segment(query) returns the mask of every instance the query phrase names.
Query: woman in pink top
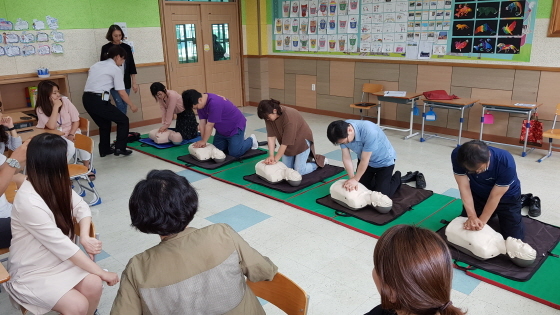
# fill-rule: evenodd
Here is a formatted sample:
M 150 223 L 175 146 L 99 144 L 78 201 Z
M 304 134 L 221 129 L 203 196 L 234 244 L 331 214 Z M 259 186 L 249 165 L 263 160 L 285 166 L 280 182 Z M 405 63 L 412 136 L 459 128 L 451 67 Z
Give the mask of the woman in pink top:
M 164 132 L 169 128 L 172 122 L 174 114 L 177 114 L 177 118 L 175 131 L 180 133 L 184 140 L 189 140 L 198 136 L 198 124 L 193 110 L 185 110 L 181 95 L 172 90 L 167 90 L 163 84 L 159 82 L 155 82 L 150 87 L 151 93 L 158 103 L 162 112 L 162 125 L 159 130 L 159 132 Z
M 37 128 L 42 128 L 54 130 L 58 130 L 64 132 L 63 138 L 68 142 L 68 159 L 72 158 L 76 152 L 74 142 L 76 133 L 81 133 L 79 126 L 79 113 L 75 106 L 70 101 L 67 97 L 63 97 L 59 92 L 59 87 L 55 82 L 48 80 L 39 82 L 37 92 L 36 112 L 38 119 Z M 87 151 L 82 150 L 78 150 L 79 156 L 85 166 L 89 167 L 91 156 Z M 90 179 L 95 179 L 95 173 L 90 173 Z

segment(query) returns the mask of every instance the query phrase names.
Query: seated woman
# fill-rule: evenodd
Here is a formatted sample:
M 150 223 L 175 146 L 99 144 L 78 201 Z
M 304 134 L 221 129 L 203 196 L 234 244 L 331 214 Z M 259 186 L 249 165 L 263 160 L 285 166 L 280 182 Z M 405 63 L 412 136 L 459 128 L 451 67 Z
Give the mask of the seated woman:
M 74 235 L 74 221 L 80 225 L 80 242 L 90 255 L 99 254 L 101 250 L 101 242 L 89 236 L 91 213 L 89 207 L 79 195 L 72 190 L 66 161 L 67 149 L 67 142 L 60 136 L 48 133 L 35 136 L 29 143 L 27 153 L 27 168 L 28 180 L 23 183 L 15 197 L 11 223 L 12 235 L 8 268 L 11 279 L 3 285 L 11 298 L 34 314 L 44 314 L 52 310 L 66 315 L 81 314 L 93 315 L 101 298 L 102 280 L 111 285 L 118 283 L 118 274 L 104 271 L 72 242 Z
M 324 156 L 315 154 L 313 137 L 311 129 L 299 112 L 295 109 L 289 107 L 281 106 L 279 101 L 271 99 L 261 101 L 258 106 L 258 118 L 264 119 L 268 136 L 268 142 L 269 156 L 265 161 L 266 164 L 274 164 L 281 160 L 288 168 L 292 168 L 302 175 L 308 174 L 314 171 L 319 167 L 323 167 L 328 161 Z M 275 155 L 276 140 L 278 140 L 280 147 Z M 315 161 L 307 161 L 311 157 Z
M 162 125 L 159 129 L 159 132 L 165 132 L 170 126 L 172 122 L 174 113 L 177 117 L 175 131 L 180 133 L 184 140 L 189 140 L 198 136 L 198 124 L 193 110 L 185 110 L 183 104 L 183 100 L 181 95 L 175 91 L 171 90 L 167 90 L 163 84 L 159 82 L 154 82 L 150 87 L 150 91 L 153 97 L 155 98 L 159 105 L 162 113 Z
M 406 225 L 398 225 L 388 229 L 379 239 L 374 249 L 374 268 L 372 273 L 375 284 L 381 296 L 381 304 L 365 315 L 389 315 L 396 314 L 419 315 L 465 315 L 462 311 L 453 305 L 450 299 L 453 270 L 450 253 L 446 244 L 438 235 L 431 231 L 418 227 Z
M 278 269 L 273 263 L 250 246 L 232 228 L 225 224 L 215 224 L 199 229 L 188 226 L 198 209 L 198 195 L 187 179 L 168 170 L 151 170 L 146 179 L 139 182 L 134 189 L 129 201 L 129 207 L 132 225 L 144 233 L 160 235 L 161 243 L 131 258 L 122 275 L 122 281 L 111 311 L 112 315 L 129 314 L 219 314 L 242 315 L 265 314 L 264 310 L 250 288 L 246 285 L 245 276 L 252 281 L 272 280 Z
M 7 160 L 6 156 L 3 155 L 7 149 L 14 151 L 15 150 L 22 145 L 22 140 L 15 129 L 12 118 L 9 116 L 3 116 L 0 112 L 0 165 L 4 164 Z M 4 193 L 7 186 L 12 179 L 11 177 L 14 176 L 14 172 L 11 173 L 10 180 L 7 181 L 6 186 L 1 192 L 0 201 L 0 218 L 9 218 L 12 210 L 12 205 L 8 202 Z M 23 179 L 23 175 L 20 175 L 15 177 L 20 183 Z
M 68 159 L 72 158 L 76 152 L 74 142 L 76 133 L 81 133 L 79 126 L 79 112 L 67 97 L 62 96 L 59 91 L 59 87 L 57 83 L 46 79 L 38 84 L 37 93 L 36 112 L 38 120 L 37 124 L 37 128 L 43 128 L 53 130 L 58 130 L 64 132 L 63 138 L 67 141 L 68 147 Z M 79 157 L 83 162 L 84 166 L 89 167 L 91 156 L 89 152 L 83 150 L 79 150 Z M 88 175 L 91 180 L 95 179 L 95 175 L 93 172 Z

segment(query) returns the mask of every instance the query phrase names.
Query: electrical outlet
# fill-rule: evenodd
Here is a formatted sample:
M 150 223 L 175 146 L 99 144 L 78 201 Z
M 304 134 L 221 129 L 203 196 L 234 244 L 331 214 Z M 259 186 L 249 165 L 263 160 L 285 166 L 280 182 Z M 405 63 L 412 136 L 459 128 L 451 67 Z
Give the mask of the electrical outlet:
M 314 84 L 312 84 L 311 89 L 313 91 L 315 91 L 316 87 L 316 85 Z

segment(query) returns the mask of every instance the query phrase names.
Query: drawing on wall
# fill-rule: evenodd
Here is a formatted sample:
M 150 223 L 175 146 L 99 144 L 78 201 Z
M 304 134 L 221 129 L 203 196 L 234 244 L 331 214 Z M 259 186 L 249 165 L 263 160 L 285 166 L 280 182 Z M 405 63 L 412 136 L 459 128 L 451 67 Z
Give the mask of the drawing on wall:
M 11 21 L 6 20 L 2 18 L 0 18 L 0 30 L 11 30 L 13 29 L 13 25 Z
M 18 18 L 16 22 L 15 29 L 16 30 L 28 30 L 29 28 L 29 23 L 27 21 L 23 20 L 20 18 Z
M 4 56 L 6 54 L 4 48 L 5 47 L 0 46 L 0 56 Z
M 21 55 L 21 51 L 19 46 L 15 46 L 10 44 L 10 45 L 5 46 L 5 51 L 7 56 L 10 57 L 14 57 L 19 56 Z
M 58 29 L 59 27 L 58 23 L 58 19 L 47 15 L 46 18 L 49 29 L 54 30 Z
M 423 0 L 419 1 L 401 0 L 300 0 L 288 1 L 274 0 L 275 12 L 273 27 L 273 51 L 282 52 L 348 54 L 358 54 L 363 56 L 378 55 L 393 57 L 451 59 L 467 59 L 529 61 L 533 37 L 537 0 L 453 0 Z M 416 50 L 417 54 L 407 53 L 409 47 Z M 418 45 L 408 45 L 415 41 Z
M 38 54 L 43 56 L 45 55 L 49 55 L 51 52 L 50 46 L 48 45 L 40 45 L 38 48 Z
M 36 30 L 44 30 L 45 28 L 45 24 L 44 22 L 40 20 L 34 19 L 33 22 L 33 29 Z
M 49 40 L 48 34 L 47 33 L 39 32 L 38 34 L 37 32 L 36 41 L 39 42 L 48 42 Z
M 20 35 L 20 39 L 22 43 L 34 43 L 35 41 L 35 35 L 32 33 L 28 33 L 25 31 Z
M 51 50 L 53 54 L 63 54 L 64 52 L 63 46 L 60 44 L 53 44 L 52 46 L 52 50 Z
M 50 35 L 50 37 L 53 41 L 58 43 L 59 42 L 64 42 L 64 34 L 61 32 L 56 31 L 52 31 Z
M 36 50 L 34 46 L 32 45 L 24 45 L 22 48 L 22 56 L 26 57 L 29 56 L 34 55 L 36 52 Z

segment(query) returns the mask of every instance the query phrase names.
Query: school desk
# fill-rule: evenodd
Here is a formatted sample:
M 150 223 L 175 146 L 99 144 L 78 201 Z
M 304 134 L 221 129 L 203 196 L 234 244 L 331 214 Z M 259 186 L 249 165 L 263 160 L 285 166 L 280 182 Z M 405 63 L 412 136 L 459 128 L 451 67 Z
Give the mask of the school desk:
M 378 112 L 380 113 L 383 102 L 388 102 L 400 104 L 411 104 L 410 115 L 410 124 L 408 129 L 397 128 L 378 125 L 383 129 L 386 129 L 404 132 L 408 132 L 409 134 L 403 138 L 405 140 L 413 137 L 419 134 L 419 132 L 413 133 L 413 113 L 417 100 L 424 94 L 418 93 L 407 92 L 405 96 L 385 96 L 383 91 L 372 93 L 372 94 L 377 96 L 379 103 L 378 108 Z
M 478 99 L 459 98 L 461 99 L 445 100 L 423 100 L 422 127 L 421 131 L 420 142 L 424 142 L 431 138 L 435 137 L 450 140 L 457 141 L 457 146 L 461 145 L 461 141 L 464 119 L 464 113 L 467 108 L 473 107 L 475 103 L 479 101 Z M 459 131 L 457 139 L 446 137 L 440 136 L 436 134 L 425 135 L 424 131 L 425 127 L 426 115 L 426 107 L 435 108 L 441 108 L 455 110 L 459 110 L 461 114 L 459 121 Z
M 531 106 L 526 106 L 514 105 L 518 103 L 523 105 L 523 102 L 514 101 L 508 100 L 481 100 L 480 103 L 482 105 L 482 109 L 481 124 L 479 140 L 483 140 L 484 114 L 490 111 L 511 113 L 518 114 L 523 114 L 527 115 L 527 119 L 525 139 L 523 146 L 523 150 L 521 156 L 524 157 L 535 148 L 531 148 L 527 153 L 527 144 L 531 118 L 532 114 L 537 112 L 538 107 L 539 107 L 543 104 L 541 103 L 526 104 Z M 491 143 L 496 143 L 511 146 L 521 147 L 519 145 L 515 145 L 507 144 L 497 142 L 485 141 Z

